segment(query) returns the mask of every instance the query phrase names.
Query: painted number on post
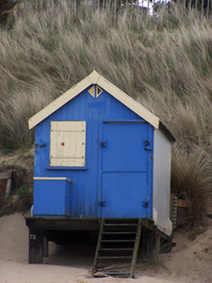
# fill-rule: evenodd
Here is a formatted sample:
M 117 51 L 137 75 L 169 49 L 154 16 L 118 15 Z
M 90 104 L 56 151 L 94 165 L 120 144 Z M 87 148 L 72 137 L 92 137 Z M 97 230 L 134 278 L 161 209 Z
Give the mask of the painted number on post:
M 30 234 L 29 236 L 30 240 L 36 240 L 36 235 L 34 234 Z

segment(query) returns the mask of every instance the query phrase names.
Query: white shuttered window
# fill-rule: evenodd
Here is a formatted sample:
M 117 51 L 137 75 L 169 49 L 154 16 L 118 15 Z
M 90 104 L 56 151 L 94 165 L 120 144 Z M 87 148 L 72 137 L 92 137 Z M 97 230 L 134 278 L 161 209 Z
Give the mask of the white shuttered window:
M 85 153 L 86 131 L 86 121 L 51 121 L 51 128 L 50 151 L 50 166 L 57 166 L 62 167 L 66 166 L 75 167 L 85 167 Z

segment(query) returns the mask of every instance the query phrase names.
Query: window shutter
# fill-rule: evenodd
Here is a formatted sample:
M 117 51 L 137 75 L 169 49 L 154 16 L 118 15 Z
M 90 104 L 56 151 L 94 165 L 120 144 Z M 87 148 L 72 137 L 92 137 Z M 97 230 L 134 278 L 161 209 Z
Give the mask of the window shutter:
M 85 152 L 86 130 L 86 121 L 51 121 L 51 129 L 50 152 L 50 166 L 57 166 L 85 167 Z

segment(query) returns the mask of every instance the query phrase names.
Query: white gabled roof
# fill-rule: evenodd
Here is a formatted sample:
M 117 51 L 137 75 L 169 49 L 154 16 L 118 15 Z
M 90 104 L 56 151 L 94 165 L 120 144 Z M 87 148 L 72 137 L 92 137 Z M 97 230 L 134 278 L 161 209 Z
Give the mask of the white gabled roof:
M 31 129 L 47 117 L 64 105 L 69 101 L 75 97 L 85 89 L 91 85 L 94 84 L 98 85 L 123 104 L 130 109 L 157 129 L 159 128 L 160 119 L 157 117 L 132 98 L 122 91 L 115 86 L 100 75 L 95 71 L 94 71 L 80 82 L 74 86 L 62 95 L 48 105 L 43 109 L 29 119 L 29 129 Z

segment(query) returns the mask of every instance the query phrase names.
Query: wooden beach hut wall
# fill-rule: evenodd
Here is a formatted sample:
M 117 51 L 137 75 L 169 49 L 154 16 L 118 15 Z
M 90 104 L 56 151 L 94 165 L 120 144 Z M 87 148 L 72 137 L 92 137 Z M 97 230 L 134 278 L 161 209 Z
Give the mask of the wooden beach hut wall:
M 34 202 L 33 217 L 66 217 L 74 219 L 80 218 L 89 219 L 114 218 L 143 218 L 152 219 L 159 229 L 168 236 L 172 234 L 172 224 L 170 220 L 170 185 L 171 147 L 175 139 L 158 118 L 137 102 L 108 81 L 94 70 L 90 75 L 55 100 L 29 120 L 29 129 L 35 128 Z

